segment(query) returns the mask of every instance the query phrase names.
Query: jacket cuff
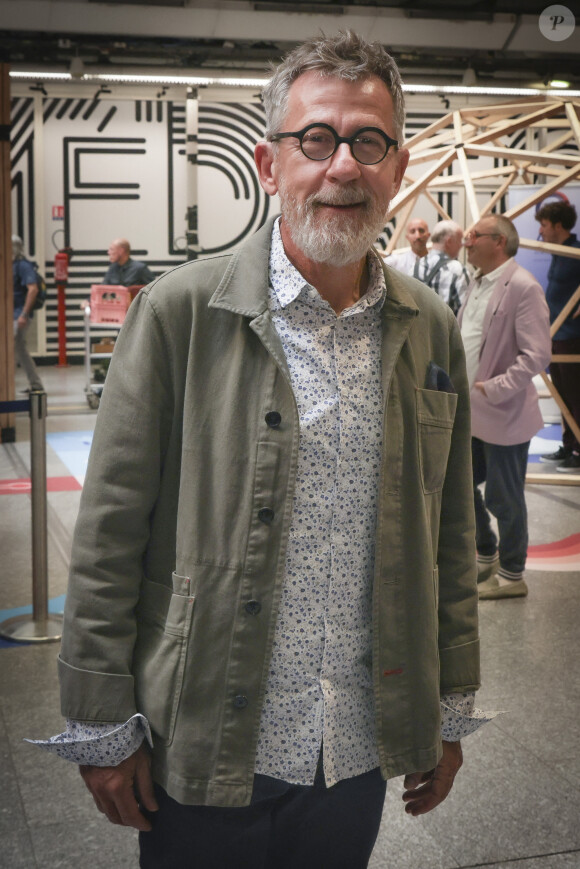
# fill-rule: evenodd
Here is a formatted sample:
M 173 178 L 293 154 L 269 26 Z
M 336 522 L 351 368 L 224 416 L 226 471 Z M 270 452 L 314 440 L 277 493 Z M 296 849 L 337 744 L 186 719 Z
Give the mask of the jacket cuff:
M 480 686 L 480 654 L 479 639 L 471 642 L 448 648 L 440 649 L 440 687 L 441 693 L 476 691 Z
M 76 668 L 58 657 L 58 668 L 61 691 L 61 712 L 64 717 L 87 721 L 126 721 L 136 713 L 133 676 L 92 671 Z

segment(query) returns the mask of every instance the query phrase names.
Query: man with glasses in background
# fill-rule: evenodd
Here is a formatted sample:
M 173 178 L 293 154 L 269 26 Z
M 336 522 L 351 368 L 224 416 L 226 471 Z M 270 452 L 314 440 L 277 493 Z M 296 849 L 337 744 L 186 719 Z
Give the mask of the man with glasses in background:
M 62 710 L 70 721 L 55 750 L 77 761 L 98 806 L 112 821 L 140 829 L 141 867 L 358 869 L 367 865 L 379 827 L 387 778 L 405 774 L 405 810 L 417 816 L 445 800 L 462 761 L 460 739 L 484 720 L 472 707 L 479 681 L 477 602 L 467 383 L 460 334 L 453 314 L 432 291 L 385 267 L 373 247 L 404 174 L 409 152 L 401 148 L 405 108 L 398 69 L 384 49 L 349 32 L 299 45 L 277 68 L 263 95 L 268 130 L 254 151 L 260 181 L 266 193 L 280 196 L 282 217 L 271 220 L 236 253 L 185 264 L 161 277 L 136 297 L 120 334 L 101 404 L 76 532 L 61 657 Z
M 499 599 L 526 596 L 529 592 L 524 576 L 528 542 L 527 513 L 524 491 L 530 440 L 543 425 L 533 377 L 545 368 L 550 358 L 549 317 L 543 290 L 532 275 L 513 260 L 519 245 L 517 230 L 508 218 L 494 215 L 482 219 L 465 235 L 468 261 L 477 270 L 467 292 L 466 300 L 458 315 L 466 355 L 468 379 L 471 392 L 473 475 L 477 535 L 478 589 L 480 599 Z M 491 526 L 489 512 L 497 518 L 499 541 Z M 485 500 L 478 488 L 485 482 Z

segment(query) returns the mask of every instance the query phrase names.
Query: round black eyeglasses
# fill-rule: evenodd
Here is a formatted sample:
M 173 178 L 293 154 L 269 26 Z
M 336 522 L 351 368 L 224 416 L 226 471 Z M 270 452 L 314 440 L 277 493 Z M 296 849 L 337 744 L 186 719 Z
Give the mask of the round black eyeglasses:
M 365 127 L 360 129 L 350 137 L 342 137 L 329 125 L 322 123 L 314 123 L 297 132 L 283 132 L 274 134 L 268 138 L 275 143 L 281 139 L 290 137 L 299 139 L 302 152 L 308 159 L 319 161 L 329 159 L 336 151 L 341 143 L 345 143 L 349 145 L 352 155 L 357 162 L 366 165 L 372 165 L 381 162 L 387 155 L 391 147 L 398 150 L 398 142 L 390 137 L 380 129 L 375 127 Z

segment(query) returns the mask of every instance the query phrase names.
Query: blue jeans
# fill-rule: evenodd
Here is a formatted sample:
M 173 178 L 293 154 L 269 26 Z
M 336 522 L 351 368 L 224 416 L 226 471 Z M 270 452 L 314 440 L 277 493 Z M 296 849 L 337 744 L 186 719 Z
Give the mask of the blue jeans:
M 523 573 L 525 567 L 528 543 L 527 510 L 524 491 L 529 446 L 529 442 L 509 446 L 490 444 L 473 436 L 472 449 L 477 552 L 482 555 L 493 555 L 499 550 L 500 567 L 512 573 Z M 499 541 L 491 526 L 490 513 L 498 520 Z M 478 487 L 485 482 L 485 501 Z
M 378 768 L 327 788 L 320 766 L 313 786 L 291 785 L 263 775 L 255 775 L 253 798 L 248 807 L 228 808 L 183 805 L 170 798 L 157 784 L 154 791 L 160 807 L 159 812 L 145 813 L 154 825 L 151 832 L 139 834 L 141 869 L 366 869 L 380 826 L 386 786 Z

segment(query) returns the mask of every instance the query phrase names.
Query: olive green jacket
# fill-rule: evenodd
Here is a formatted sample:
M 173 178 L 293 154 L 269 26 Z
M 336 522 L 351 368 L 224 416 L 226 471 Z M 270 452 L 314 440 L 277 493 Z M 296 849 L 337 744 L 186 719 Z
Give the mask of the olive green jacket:
M 123 721 L 139 710 L 148 718 L 154 734 L 153 775 L 180 803 L 237 806 L 249 803 L 262 703 L 283 579 L 299 445 L 299 420 L 284 353 L 268 310 L 268 263 L 271 221 L 237 252 L 182 265 L 156 280 L 136 296 L 120 333 L 101 402 L 75 534 L 60 664 L 63 715 L 80 720 Z M 439 691 L 476 690 L 480 681 L 468 394 L 462 345 L 454 316 L 429 287 L 386 268 L 387 296 L 383 309 L 382 370 L 385 420 L 377 530 L 373 615 L 373 667 L 379 756 L 384 778 L 433 768 L 441 755 Z M 431 360 L 448 372 L 459 395 L 424 387 Z

